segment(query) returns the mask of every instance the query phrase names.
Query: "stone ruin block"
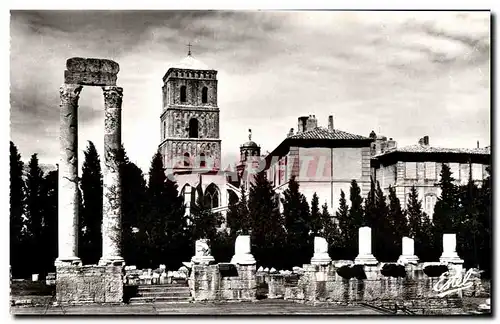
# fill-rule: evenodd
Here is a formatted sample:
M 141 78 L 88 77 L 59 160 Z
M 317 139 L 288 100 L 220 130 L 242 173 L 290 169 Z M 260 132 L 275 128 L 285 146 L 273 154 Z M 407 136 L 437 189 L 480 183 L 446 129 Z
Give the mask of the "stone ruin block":
M 83 58 L 75 57 L 67 60 L 66 65 L 67 70 L 71 72 L 90 72 L 95 73 L 97 72 L 114 74 L 116 75 L 119 71 L 119 64 L 111 60 L 105 59 L 87 58 Z
M 92 86 L 116 86 L 117 76 L 116 74 L 107 73 L 103 72 L 72 72 L 66 70 L 64 73 L 64 82 L 67 84 L 74 84 Z
M 107 303 L 121 303 L 123 300 L 123 270 L 121 266 L 101 266 L 94 265 L 90 266 L 63 266 L 57 267 L 56 290 L 56 297 L 58 304 Z

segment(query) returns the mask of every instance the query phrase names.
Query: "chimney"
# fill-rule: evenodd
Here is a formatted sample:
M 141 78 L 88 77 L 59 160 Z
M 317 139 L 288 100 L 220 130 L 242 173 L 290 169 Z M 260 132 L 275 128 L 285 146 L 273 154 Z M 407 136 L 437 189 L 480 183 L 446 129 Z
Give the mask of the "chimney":
M 423 137 L 423 143 L 425 146 L 429 146 L 429 135 L 428 137 L 427 135 Z
M 334 116 L 330 115 L 328 117 L 328 129 L 329 131 L 333 131 L 334 130 L 333 117 Z
M 310 115 L 307 121 L 307 129 L 305 130 L 310 130 L 315 128 L 316 126 L 317 128 L 317 121 L 315 117 L 315 115 Z
M 389 140 L 387 142 L 387 150 L 389 150 L 393 149 L 397 147 L 397 143 L 393 138 L 389 138 Z
M 479 143 L 479 141 L 477 141 L 477 148 L 480 148 Z
M 418 142 L 419 145 L 423 145 L 423 138 L 420 138 Z
M 288 134 L 287 133 L 287 137 L 289 137 L 293 136 L 294 132 L 294 128 L 291 128 Z
M 302 117 L 298 117 L 298 127 L 297 134 L 300 133 L 305 132 L 307 129 L 307 122 L 309 118 L 310 117 L 304 116 L 300 116 Z

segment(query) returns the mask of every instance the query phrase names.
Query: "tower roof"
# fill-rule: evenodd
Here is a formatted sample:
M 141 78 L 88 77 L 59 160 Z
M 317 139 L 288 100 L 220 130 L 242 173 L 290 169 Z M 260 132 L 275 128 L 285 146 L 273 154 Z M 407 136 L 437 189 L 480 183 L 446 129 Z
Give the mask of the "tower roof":
M 192 55 L 188 55 L 188 56 L 184 58 L 178 63 L 173 65 L 172 67 L 175 68 L 182 69 L 203 70 L 210 70 L 210 68 L 205 64 L 199 60 L 195 59 Z

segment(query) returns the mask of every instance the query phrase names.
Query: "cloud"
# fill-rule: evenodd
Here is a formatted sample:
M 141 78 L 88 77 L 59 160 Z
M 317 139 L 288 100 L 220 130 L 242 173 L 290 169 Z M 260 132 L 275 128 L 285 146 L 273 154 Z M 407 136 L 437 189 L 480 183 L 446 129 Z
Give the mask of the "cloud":
M 222 165 L 231 164 L 238 155 L 239 145 L 246 140 L 248 127 L 253 129 L 253 139 L 262 146 L 262 151 L 272 151 L 285 137 L 291 127 L 296 127 L 298 115 L 316 114 L 321 125 L 326 125 L 327 115 L 334 115 L 336 128 L 365 136 L 373 129 L 397 140 L 400 145 L 412 144 L 424 135 L 430 135 L 432 143 L 453 146 L 475 146 L 476 139 L 488 146 L 490 117 L 489 86 L 490 16 L 488 12 L 393 12 L 281 11 L 173 11 L 169 12 L 153 11 L 59 11 L 25 12 L 12 12 L 11 25 L 11 133 L 23 156 L 38 152 L 41 160 L 58 161 L 58 89 L 61 83 L 66 59 L 73 56 L 112 58 L 121 65 L 117 83 L 124 88 L 123 119 L 123 141 L 131 159 L 147 172 L 151 158 L 160 142 L 161 80 L 168 68 L 185 57 L 188 41 L 193 44 L 193 55 L 218 72 L 219 105 L 221 113 Z M 102 93 L 100 89 L 84 88 L 80 102 L 80 150 L 84 148 L 88 139 L 93 141 L 102 153 Z

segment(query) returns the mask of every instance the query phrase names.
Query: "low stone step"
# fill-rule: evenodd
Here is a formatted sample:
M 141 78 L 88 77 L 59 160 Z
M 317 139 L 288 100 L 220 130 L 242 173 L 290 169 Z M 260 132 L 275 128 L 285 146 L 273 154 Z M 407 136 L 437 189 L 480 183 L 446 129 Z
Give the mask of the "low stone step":
M 189 287 L 166 287 L 148 286 L 139 286 L 137 290 L 139 292 L 164 292 L 168 291 L 177 292 L 188 292 L 190 291 Z
M 189 290 L 185 291 L 142 291 L 137 293 L 138 297 L 184 297 L 188 298 L 191 297 Z
M 129 303 L 132 304 L 153 303 L 177 303 L 182 302 L 189 303 L 191 299 L 186 297 L 173 297 L 169 296 L 171 297 L 134 297 L 130 299 Z

